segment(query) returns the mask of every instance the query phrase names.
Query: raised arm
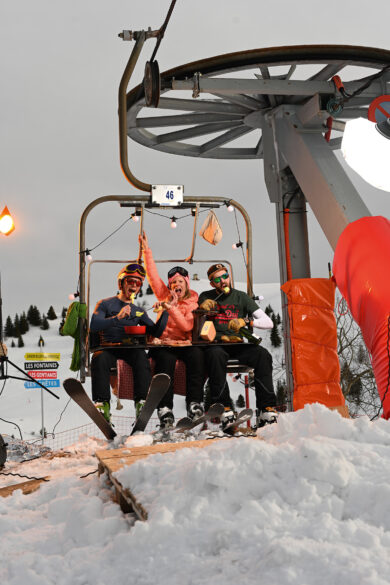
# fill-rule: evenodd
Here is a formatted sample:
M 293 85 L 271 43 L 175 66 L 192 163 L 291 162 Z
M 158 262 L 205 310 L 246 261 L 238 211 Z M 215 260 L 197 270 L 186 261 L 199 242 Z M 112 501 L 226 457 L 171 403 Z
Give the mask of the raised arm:
M 159 301 L 166 300 L 169 296 L 169 289 L 160 277 L 155 263 L 153 257 L 151 248 L 148 245 L 148 240 L 144 231 L 143 234 L 139 236 L 139 240 L 142 248 L 144 262 L 147 275 L 148 281 L 156 297 Z

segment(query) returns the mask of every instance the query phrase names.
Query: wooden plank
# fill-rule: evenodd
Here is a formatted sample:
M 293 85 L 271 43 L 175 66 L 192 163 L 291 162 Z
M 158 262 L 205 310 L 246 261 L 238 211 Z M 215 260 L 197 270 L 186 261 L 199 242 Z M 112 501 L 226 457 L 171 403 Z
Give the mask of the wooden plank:
M 109 478 L 116 490 L 116 499 L 124 513 L 134 511 L 140 520 L 147 521 L 148 514 L 143 506 L 132 493 L 130 489 L 124 488 L 120 483 L 113 475 L 117 471 L 124 467 L 132 464 L 153 454 L 173 452 L 186 448 L 203 448 L 222 439 L 207 440 L 191 441 L 173 443 L 165 443 L 136 447 L 125 447 L 120 449 L 104 450 L 97 451 L 95 454 L 99 462 L 99 470 L 107 472 Z M 257 437 L 242 437 L 245 439 L 257 439 Z
M 31 480 L 1 488 L 0 489 L 0 497 L 7 497 L 15 491 L 19 489 L 26 495 L 31 493 L 39 489 L 41 483 L 50 478 L 46 477 L 44 478 Z
M 95 453 L 98 459 L 103 462 L 113 459 L 121 459 L 126 460 L 126 465 L 130 464 L 133 457 L 139 458 L 141 456 L 145 457 L 152 454 L 159 453 L 173 452 L 179 449 L 188 448 L 201 447 L 201 448 L 213 442 L 213 440 L 200 440 L 196 441 L 189 441 L 173 443 L 162 443 L 136 447 L 125 447 L 120 449 L 104 450 L 98 451 Z M 221 439 L 213 439 L 217 441 Z

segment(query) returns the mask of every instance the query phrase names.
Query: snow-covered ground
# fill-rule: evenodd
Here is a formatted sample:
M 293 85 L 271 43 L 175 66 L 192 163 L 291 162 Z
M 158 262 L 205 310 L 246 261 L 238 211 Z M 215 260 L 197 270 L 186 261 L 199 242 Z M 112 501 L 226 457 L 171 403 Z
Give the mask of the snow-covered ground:
M 173 453 L 153 455 L 117 473 L 120 481 L 130 487 L 149 512 L 147 522 L 135 521 L 131 515 L 125 516 L 110 499 L 111 491 L 103 476 L 79 477 L 97 469 L 94 451 L 105 444 L 86 438 L 68 450 L 72 456 L 52 459 L 43 458 L 24 463 L 8 464 L 4 470 L 37 477 L 48 476 L 52 479 L 31 495 L 22 495 L 20 491 L 0 501 L 0 529 L 3 553 L 0 574 L 1 585 L 142 585 L 253 584 L 262 583 L 282 585 L 382 585 L 390 583 L 390 422 L 382 420 L 371 422 L 366 418 L 347 420 L 319 405 L 312 405 L 299 412 L 282 414 L 278 423 L 262 430 L 260 439 L 228 439 L 213 443 L 203 449 L 186 449 Z M 2 481 L 10 479 L 0 475 Z

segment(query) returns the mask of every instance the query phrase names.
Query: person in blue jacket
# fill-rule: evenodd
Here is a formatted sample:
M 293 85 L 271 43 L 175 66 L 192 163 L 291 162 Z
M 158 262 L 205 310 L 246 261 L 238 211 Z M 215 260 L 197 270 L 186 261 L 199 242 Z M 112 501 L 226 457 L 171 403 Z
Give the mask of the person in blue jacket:
M 132 367 L 134 379 L 134 399 L 137 415 L 140 410 L 146 397 L 151 379 L 150 365 L 144 348 L 128 348 L 118 347 L 126 336 L 125 327 L 129 326 L 142 325 L 146 326 L 146 334 L 155 337 L 160 337 L 164 330 L 168 320 L 168 311 L 163 311 L 158 321 L 154 323 L 141 307 L 136 306 L 133 301 L 135 297 L 139 292 L 146 274 L 143 266 L 137 263 L 132 263 L 125 266 L 119 273 L 117 278 L 119 291 L 117 295 L 98 301 L 91 319 L 90 328 L 91 333 L 98 337 L 98 346 L 107 346 L 94 352 L 91 362 L 92 392 L 92 399 L 108 421 L 110 420 L 110 401 L 111 397 L 110 384 L 110 369 L 116 366 L 116 361 L 121 358 Z

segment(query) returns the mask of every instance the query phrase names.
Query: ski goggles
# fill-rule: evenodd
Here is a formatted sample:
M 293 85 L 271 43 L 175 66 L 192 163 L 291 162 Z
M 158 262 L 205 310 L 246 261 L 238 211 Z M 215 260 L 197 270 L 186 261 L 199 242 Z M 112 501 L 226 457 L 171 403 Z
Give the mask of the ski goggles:
M 174 267 L 168 271 L 168 280 L 177 274 L 178 274 L 184 277 L 184 278 L 188 277 L 188 271 L 184 268 L 179 266 L 175 266 L 177 267 Z
M 118 276 L 118 279 L 121 279 L 127 276 L 129 276 L 139 274 L 142 279 L 144 279 L 146 275 L 146 272 L 143 266 L 137 263 L 131 263 L 127 265 L 121 270 L 121 271 Z
M 135 284 L 137 286 L 141 287 L 143 282 L 142 279 L 137 277 L 138 276 L 134 276 L 130 275 L 132 276 L 126 276 L 122 279 L 128 284 L 131 285 Z
M 229 278 L 229 274 L 227 273 L 224 274 L 218 277 L 213 278 L 213 282 L 217 284 L 221 282 L 221 280 L 225 280 Z

